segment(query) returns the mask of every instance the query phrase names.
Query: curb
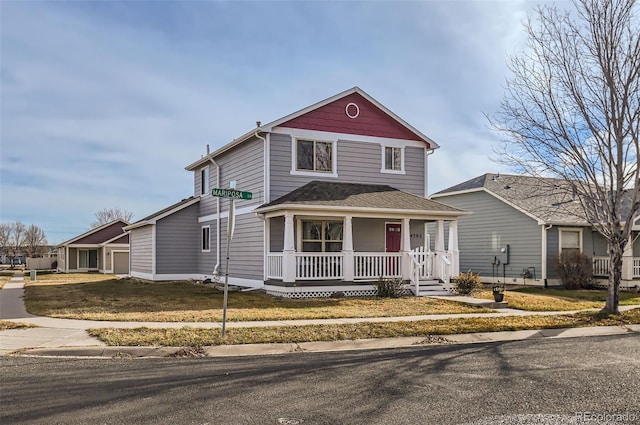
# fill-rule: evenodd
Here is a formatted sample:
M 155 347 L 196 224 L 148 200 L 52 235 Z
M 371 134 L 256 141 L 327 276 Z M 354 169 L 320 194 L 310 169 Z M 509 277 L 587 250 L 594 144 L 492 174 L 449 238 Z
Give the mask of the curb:
M 133 347 L 129 346 L 38 348 L 0 352 L 0 356 L 25 356 L 82 358 L 89 357 L 110 359 L 117 358 L 155 358 L 178 357 L 223 357 L 276 355 L 296 353 L 311 353 L 403 348 L 422 346 L 457 345 L 518 341 L 529 339 L 549 339 L 640 334 L 640 324 L 619 326 L 571 328 L 511 331 L 447 335 L 441 336 L 406 337 L 316 342 L 251 344 L 208 346 L 197 349 L 190 347 Z

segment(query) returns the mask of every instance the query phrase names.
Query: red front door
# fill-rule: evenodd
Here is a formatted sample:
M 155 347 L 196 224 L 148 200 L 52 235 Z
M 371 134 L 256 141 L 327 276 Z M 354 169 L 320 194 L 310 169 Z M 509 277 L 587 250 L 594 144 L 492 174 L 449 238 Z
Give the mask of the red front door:
M 386 229 L 386 242 L 385 246 L 386 252 L 399 252 L 401 247 L 401 224 L 397 223 L 386 223 L 385 227 Z M 385 275 L 390 276 L 388 275 L 394 276 L 398 274 L 399 268 L 397 262 L 395 258 L 388 258 L 386 262 Z
M 399 252 L 401 245 L 401 224 L 397 223 L 386 223 L 386 252 Z

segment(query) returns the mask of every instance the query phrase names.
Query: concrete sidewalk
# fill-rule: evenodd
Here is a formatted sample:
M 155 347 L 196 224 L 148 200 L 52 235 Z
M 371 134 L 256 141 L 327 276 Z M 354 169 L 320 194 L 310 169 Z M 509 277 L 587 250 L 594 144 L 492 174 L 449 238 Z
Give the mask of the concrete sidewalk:
M 89 336 L 86 330 L 92 328 L 180 328 L 184 327 L 205 328 L 221 328 L 221 322 L 128 322 L 63 319 L 35 316 L 28 313 L 23 305 L 24 277 L 16 274 L 0 291 L 0 320 L 5 320 L 35 325 L 35 328 L 25 328 L 0 331 L 0 355 L 16 353 L 42 355 L 103 356 L 123 355 L 136 357 L 145 356 L 168 356 L 180 351 L 181 347 L 110 347 L 96 338 Z M 289 344 L 251 344 L 232 346 L 206 347 L 203 354 L 211 356 L 271 354 L 299 351 L 326 351 L 400 347 L 425 343 L 425 337 L 408 337 L 383 339 Z M 371 322 L 394 322 L 471 317 L 499 317 L 570 314 L 578 311 L 548 312 L 529 312 L 506 308 L 492 313 L 446 314 L 416 316 L 269 321 L 227 322 L 227 328 L 307 325 L 312 324 L 341 324 Z M 476 334 L 449 335 L 443 338 L 437 338 L 438 341 L 459 343 L 515 340 L 529 338 L 621 334 L 640 331 L 640 324 L 623 327 L 605 327 L 544 330 L 540 331 L 497 332 Z M 461 296 L 459 301 L 480 304 L 486 301 Z M 621 306 L 619 310 L 624 311 L 638 306 Z

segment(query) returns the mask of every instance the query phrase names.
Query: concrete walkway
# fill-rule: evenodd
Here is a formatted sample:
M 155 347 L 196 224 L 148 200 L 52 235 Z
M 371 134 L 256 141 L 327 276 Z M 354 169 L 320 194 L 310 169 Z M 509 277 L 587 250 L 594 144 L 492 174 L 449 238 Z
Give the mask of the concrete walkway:
M 0 320 L 31 324 L 38 327 L 0 331 L 0 355 L 19 353 L 45 355 L 76 355 L 111 356 L 115 354 L 137 356 L 167 356 L 178 351 L 180 347 L 110 347 L 96 338 L 89 336 L 86 330 L 93 328 L 180 328 L 184 327 L 205 328 L 222 328 L 221 322 L 127 322 L 62 319 L 31 315 L 26 311 L 23 300 L 25 282 L 23 275 L 15 275 L 0 291 Z M 250 344 L 234 346 L 206 347 L 206 356 L 268 354 L 298 351 L 326 351 L 352 349 L 397 347 L 424 343 L 425 337 L 409 337 L 366 340 L 288 344 Z M 267 321 L 227 322 L 227 328 L 307 325 L 314 324 L 341 324 L 371 322 L 394 322 L 447 319 L 452 318 L 526 316 L 571 314 L 579 311 L 533 312 L 504 308 L 496 312 L 488 313 L 450 314 L 392 317 L 324 319 Z M 446 342 L 488 342 L 540 337 L 581 336 L 640 332 L 640 324 L 624 327 L 601 327 L 535 331 L 497 332 L 477 334 L 447 335 Z M 487 301 L 468 297 L 446 297 L 450 299 L 473 304 L 486 304 Z M 639 306 L 621 306 L 620 310 L 625 311 Z

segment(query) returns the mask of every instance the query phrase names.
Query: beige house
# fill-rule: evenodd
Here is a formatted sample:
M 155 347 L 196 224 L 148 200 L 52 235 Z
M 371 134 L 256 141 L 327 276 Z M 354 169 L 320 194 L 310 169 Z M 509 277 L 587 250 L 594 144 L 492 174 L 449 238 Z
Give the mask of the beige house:
M 129 234 L 122 229 L 129 224 L 123 220 L 115 220 L 115 221 L 102 225 L 56 246 L 58 252 L 57 261 L 57 270 L 64 273 L 75 272 L 91 272 L 125 274 L 129 274 Z

